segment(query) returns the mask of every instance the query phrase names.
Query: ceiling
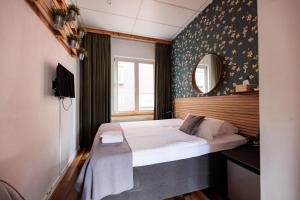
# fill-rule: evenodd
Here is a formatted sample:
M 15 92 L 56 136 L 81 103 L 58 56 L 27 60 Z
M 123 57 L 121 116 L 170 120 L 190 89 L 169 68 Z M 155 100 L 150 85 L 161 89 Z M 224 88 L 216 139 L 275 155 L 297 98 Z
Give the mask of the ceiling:
M 81 10 L 80 20 L 83 25 L 105 30 L 150 37 L 167 40 L 173 40 L 183 29 L 187 25 L 205 8 L 213 1 L 211 0 L 74 0 L 79 6 Z

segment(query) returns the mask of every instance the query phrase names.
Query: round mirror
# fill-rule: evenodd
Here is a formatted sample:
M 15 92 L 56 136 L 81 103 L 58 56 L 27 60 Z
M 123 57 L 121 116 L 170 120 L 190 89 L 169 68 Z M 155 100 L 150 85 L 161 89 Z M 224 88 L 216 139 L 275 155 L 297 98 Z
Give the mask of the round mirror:
M 220 59 L 217 55 L 211 54 L 206 54 L 201 60 L 195 67 L 193 72 L 192 83 L 195 90 L 199 92 L 204 94 L 208 93 L 214 89 L 217 86 L 223 75 L 223 67 L 222 63 Z

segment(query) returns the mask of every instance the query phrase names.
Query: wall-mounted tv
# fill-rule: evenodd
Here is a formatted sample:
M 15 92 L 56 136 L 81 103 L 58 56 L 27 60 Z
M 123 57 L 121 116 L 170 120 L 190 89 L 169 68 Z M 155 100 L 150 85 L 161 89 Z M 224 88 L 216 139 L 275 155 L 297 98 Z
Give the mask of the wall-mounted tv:
M 75 97 L 74 80 L 74 75 L 68 70 L 59 63 L 56 69 L 56 77 L 54 81 L 53 80 L 53 85 L 52 87 L 55 91 L 55 96 L 60 97 L 68 97 L 73 98 Z

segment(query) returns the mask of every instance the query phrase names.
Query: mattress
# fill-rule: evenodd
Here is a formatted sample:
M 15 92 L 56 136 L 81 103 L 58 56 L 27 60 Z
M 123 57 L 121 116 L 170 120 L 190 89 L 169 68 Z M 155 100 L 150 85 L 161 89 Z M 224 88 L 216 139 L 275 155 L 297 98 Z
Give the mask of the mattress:
M 235 148 L 246 143 L 247 141 L 244 137 L 234 134 L 227 134 L 216 137 L 214 140 L 207 140 L 200 137 L 186 134 L 178 130 L 183 121 L 180 119 L 170 119 L 166 120 L 156 120 L 136 122 L 124 122 L 120 123 L 127 141 L 132 151 L 133 159 L 133 167 L 145 166 L 155 164 L 179 160 L 186 159 L 224 150 Z

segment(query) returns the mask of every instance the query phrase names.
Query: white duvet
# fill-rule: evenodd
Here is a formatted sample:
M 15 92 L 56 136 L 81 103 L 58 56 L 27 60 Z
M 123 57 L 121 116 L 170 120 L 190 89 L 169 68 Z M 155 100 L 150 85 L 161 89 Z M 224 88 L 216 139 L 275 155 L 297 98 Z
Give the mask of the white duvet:
M 120 124 L 124 132 L 127 141 L 133 153 L 133 167 L 142 166 L 178 160 L 199 156 L 209 153 L 234 148 L 246 143 L 246 139 L 238 135 L 232 134 L 220 136 L 211 141 L 206 140 L 197 136 L 192 136 L 184 133 L 178 130 L 183 121 L 180 119 L 169 119 L 167 120 L 158 120 L 135 122 L 124 122 Z

